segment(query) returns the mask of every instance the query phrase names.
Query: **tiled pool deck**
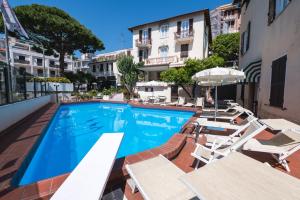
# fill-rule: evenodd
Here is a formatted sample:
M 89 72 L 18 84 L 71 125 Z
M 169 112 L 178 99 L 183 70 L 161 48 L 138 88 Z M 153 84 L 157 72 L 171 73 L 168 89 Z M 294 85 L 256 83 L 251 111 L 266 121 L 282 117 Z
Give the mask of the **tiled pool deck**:
M 12 178 L 20 167 L 26 157 L 55 113 L 58 106 L 50 103 L 9 129 L 0 135 L 0 199 L 26 200 L 35 199 L 49 199 L 62 183 L 67 178 L 68 174 L 55 177 L 26 186 L 16 188 L 11 185 Z M 129 186 L 125 184 L 124 179 L 129 176 L 124 168 L 125 164 L 137 162 L 143 160 L 162 154 L 171 160 L 179 167 L 186 172 L 193 171 L 195 164 L 195 160 L 189 155 L 195 148 L 193 140 L 188 136 L 193 130 L 193 125 L 190 123 L 196 118 L 192 117 L 183 128 L 181 132 L 186 134 L 175 134 L 167 143 L 160 147 L 126 157 L 126 158 L 116 160 L 109 181 L 106 193 L 117 187 L 121 187 L 125 192 L 127 199 L 143 199 L 139 193 L 132 195 Z M 288 159 L 290 161 L 291 175 L 300 178 L 300 150 Z M 263 162 L 269 162 L 272 166 L 284 171 L 280 166 L 276 164 L 270 155 L 259 153 L 252 153 L 244 152 L 248 155 Z M 158 106 L 134 104 L 136 106 L 166 109 L 178 109 L 191 110 L 195 111 L 195 109 L 179 107 L 162 107 Z M 270 132 L 264 131 L 256 137 L 262 139 L 267 139 L 273 136 Z M 204 143 L 203 138 L 200 142 Z M 199 111 L 196 115 L 200 115 Z

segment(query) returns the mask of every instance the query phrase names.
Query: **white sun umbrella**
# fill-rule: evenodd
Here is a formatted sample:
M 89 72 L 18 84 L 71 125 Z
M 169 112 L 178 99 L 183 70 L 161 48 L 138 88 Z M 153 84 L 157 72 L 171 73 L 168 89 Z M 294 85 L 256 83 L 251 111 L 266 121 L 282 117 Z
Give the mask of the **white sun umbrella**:
M 217 67 L 215 68 L 207 69 L 199 72 L 195 74 L 192 78 L 194 80 L 200 85 L 205 86 L 215 86 L 215 120 L 216 118 L 218 106 L 217 99 L 217 86 L 233 84 L 235 84 L 245 79 L 245 75 L 244 72 L 230 68 Z

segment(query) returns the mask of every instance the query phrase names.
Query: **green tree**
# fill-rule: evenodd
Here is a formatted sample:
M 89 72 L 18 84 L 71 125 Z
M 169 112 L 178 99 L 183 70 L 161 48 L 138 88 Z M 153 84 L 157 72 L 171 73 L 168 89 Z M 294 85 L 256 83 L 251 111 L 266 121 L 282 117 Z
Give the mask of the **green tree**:
M 211 49 L 214 55 L 220 56 L 221 57 L 226 61 L 231 61 L 238 60 L 239 54 L 240 33 L 232 33 L 230 34 L 226 34 L 220 35 L 215 38 L 212 43 Z
M 47 50 L 47 54 L 58 53 L 60 57 L 59 59 L 61 72 L 64 72 L 64 55 L 67 54 L 71 55 L 78 50 L 83 53 L 89 52 L 93 52 L 104 49 L 104 45 L 91 31 L 81 24 L 78 21 L 62 10 L 55 7 L 44 6 L 44 5 L 33 4 L 31 5 L 19 6 L 14 8 L 15 13 L 25 30 L 39 40 Z M 3 31 L 3 21 L 1 17 L 0 22 L 2 33 Z
M 93 89 L 92 86 L 93 83 L 97 81 L 96 78 L 96 77 L 89 73 L 86 73 L 79 71 L 75 73 L 71 72 L 64 72 L 63 75 L 68 78 L 71 82 L 77 84 L 77 88 L 74 89 L 78 90 L 82 84 L 87 84 L 87 89 L 89 90 Z
M 139 67 L 140 67 L 144 64 L 140 63 L 135 63 L 132 56 L 122 56 L 118 59 L 117 64 L 117 66 L 119 71 L 122 75 L 121 78 L 122 82 L 129 93 L 131 98 L 134 96 L 134 88 L 136 85 L 137 80 L 138 82 L 139 71 Z
M 160 76 L 163 81 L 175 84 L 176 85 L 181 86 L 185 92 L 190 96 L 188 97 L 192 97 L 192 96 L 188 90 L 187 91 L 186 85 L 192 84 L 191 83 L 191 79 L 186 69 L 184 68 L 171 68 L 167 70 L 160 73 Z
M 181 86 L 185 92 L 190 96 L 188 97 L 194 97 L 196 85 L 196 82 L 192 80 L 192 76 L 198 72 L 202 70 L 219 66 L 224 66 L 224 59 L 218 56 L 214 55 L 207 58 L 201 60 L 199 59 L 189 59 L 185 61 L 185 66 L 181 68 L 171 68 L 167 70 L 162 72 L 160 75 L 162 80 L 166 82 L 173 83 L 176 85 Z M 192 95 L 189 91 L 189 90 L 185 87 L 189 85 L 193 85 Z

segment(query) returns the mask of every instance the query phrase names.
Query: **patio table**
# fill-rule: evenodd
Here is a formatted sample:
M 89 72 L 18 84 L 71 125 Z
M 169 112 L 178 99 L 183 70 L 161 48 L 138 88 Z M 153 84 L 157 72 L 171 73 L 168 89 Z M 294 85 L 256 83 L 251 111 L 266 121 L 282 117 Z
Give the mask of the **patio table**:
M 280 131 L 289 129 L 293 129 L 300 130 L 300 125 L 296 124 L 285 119 L 260 119 L 259 121 L 265 125 L 269 128 L 274 131 Z

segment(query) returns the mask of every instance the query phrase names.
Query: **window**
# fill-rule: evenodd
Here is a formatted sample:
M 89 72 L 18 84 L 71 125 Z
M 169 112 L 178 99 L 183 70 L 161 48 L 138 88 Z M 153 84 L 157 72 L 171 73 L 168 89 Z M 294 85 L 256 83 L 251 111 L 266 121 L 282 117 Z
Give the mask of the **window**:
M 38 69 L 37 72 L 38 76 L 43 76 L 43 70 L 42 69 Z
M 147 28 L 149 29 L 144 29 L 139 31 L 139 41 L 144 44 L 150 43 L 148 42 L 151 41 L 151 28 Z
M 95 74 L 96 70 L 96 66 L 94 64 L 92 67 L 92 70 Z
M 148 49 L 142 49 L 144 50 L 139 50 L 139 55 L 138 53 L 139 61 L 140 62 L 141 62 L 145 60 L 146 59 L 148 59 Z
M 110 63 L 110 67 L 112 72 L 113 72 L 113 63 Z
M 43 59 L 37 58 L 37 64 L 38 66 L 42 66 L 43 64 Z
M 270 105 L 273 106 L 283 108 L 284 98 L 285 77 L 286 71 L 286 66 L 287 56 L 284 56 L 272 62 L 272 71 L 271 84 L 270 97 L 269 102 L 270 100 Z
M 292 0 L 269 0 L 269 7 L 268 20 L 268 24 L 271 24 L 274 20 L 276 17 L 277 16 L 284 10 L 291 1 Z
M 167 57 L 168 55 L 168 50 L 169 50 L 168 46 L 163 46 L 159 48 L 159 53 L 160 57 Z
M 278 15 L 283 11 L 290 1 L 291 0 L 276 0 L 276 7 L 275 5 L 276 9 L 276 17 Z
M 188 37 L 189 35 L 189 21 L 187 20 L 183 21 L 181 23 L 181 37 Z
M 182 44 L 181 47 L 181 52 L 180 57 L 183 58 L 184 58 L 188 57 L 188 51 L 189 45 L 187 44 Z
M 103 72 L 104 71 L 104 67 L 103 64 L 100 64 L 100 72 Z
M 251 22 L 248 22 L 248 25 L 246 31 L 243 32 L 241 38 L 241 46 L 240 44 L 241 51 L 241 55 L 244 55 L 248 50 L 250 46 L 250 40 L 251 26 Z
M 21 60 L 25 61 L 25 56 L 19 56 L 19 60 Z
M 160 37 L 163 38 L 167 38 L 168 36 L 169 29 L 169 25 L 167 24 L 163 24 L 165 25 L 161 25 L 160 28 Z
M 55 71 L 50 71 L 50 75 L 51 77 L 55 77 Z

